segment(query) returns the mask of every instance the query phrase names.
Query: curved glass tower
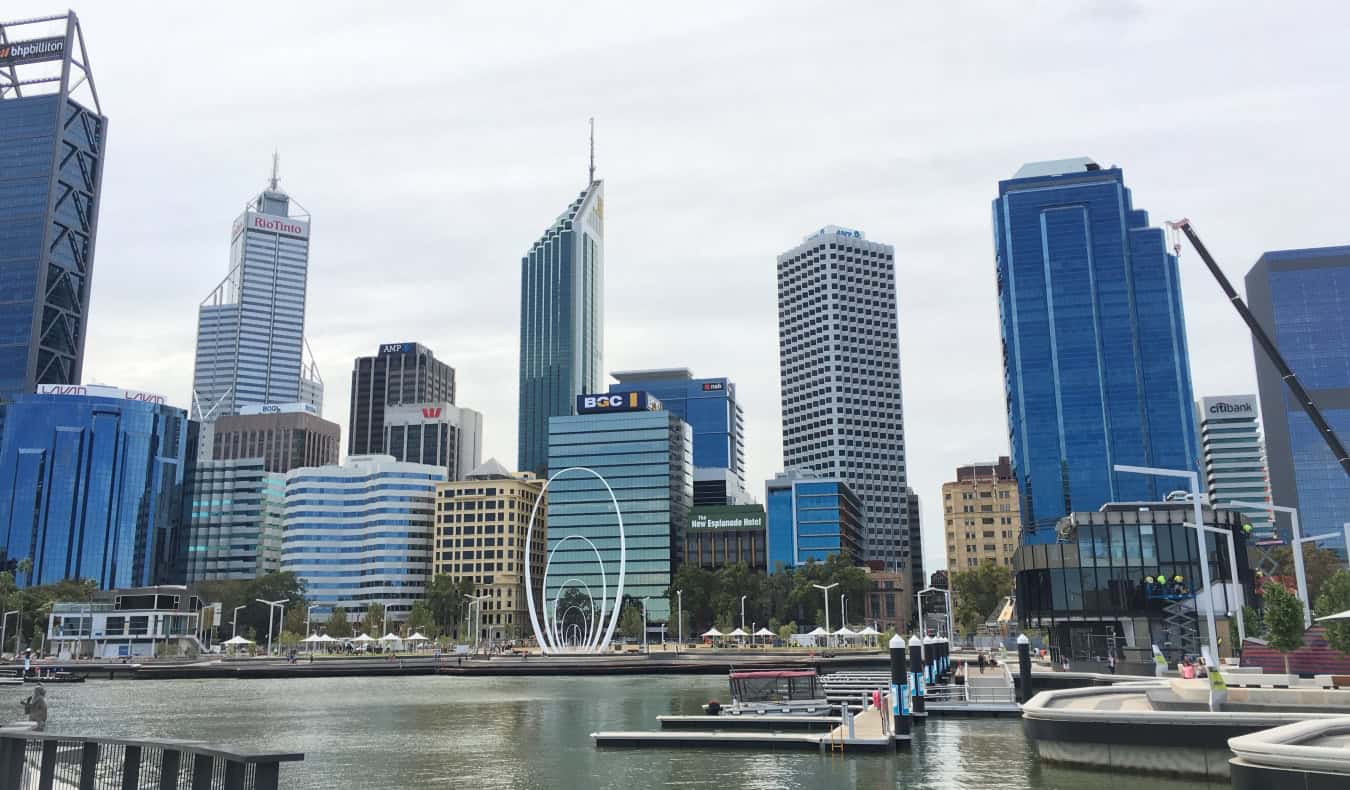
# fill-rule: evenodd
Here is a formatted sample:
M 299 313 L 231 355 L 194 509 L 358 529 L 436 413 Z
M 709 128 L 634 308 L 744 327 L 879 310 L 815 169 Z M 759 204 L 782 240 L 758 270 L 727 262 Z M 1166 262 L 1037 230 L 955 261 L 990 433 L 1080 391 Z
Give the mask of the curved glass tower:
M 1196 471 L 1199 457 L 1177 259 L 1166 251 L 1163 230 L 1149 226 L 1147 212 L 1135 209 L 1119 168 L 1103 169 L 1087 158 L 1027 164 L 1012 179 L 1000 182 L 993 215 L 1008 419 L 1014 473 L 1019 486 L 1024 543 L 1055 542 L 1057 520 L 1073 511 L 1094 511 L 1107 502 L 1158 501 L 1178 486 L 1177 481 L 1112 471 L 1116 463 Z

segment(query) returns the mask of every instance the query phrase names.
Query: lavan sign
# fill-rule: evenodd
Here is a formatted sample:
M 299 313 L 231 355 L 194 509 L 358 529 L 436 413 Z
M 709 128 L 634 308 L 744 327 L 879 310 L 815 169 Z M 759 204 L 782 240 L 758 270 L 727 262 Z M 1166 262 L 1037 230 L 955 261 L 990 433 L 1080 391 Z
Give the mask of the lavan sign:
M 64 395 L 111 398 L 151 403 L 158 405 L 167 405 L 167 400 L 163 395 L 140 391 L 126 390 L 114 387 L 99 385 L 72 385 L 44 384 L 38 386 L 36 392 L 42 395 Z
M 576 408 L 578 414 L 588 414 L 614 412 L 659 411 L 664 408 L 659 400 L 644 392 L 628 392 L 625 393 L 577 395 Z

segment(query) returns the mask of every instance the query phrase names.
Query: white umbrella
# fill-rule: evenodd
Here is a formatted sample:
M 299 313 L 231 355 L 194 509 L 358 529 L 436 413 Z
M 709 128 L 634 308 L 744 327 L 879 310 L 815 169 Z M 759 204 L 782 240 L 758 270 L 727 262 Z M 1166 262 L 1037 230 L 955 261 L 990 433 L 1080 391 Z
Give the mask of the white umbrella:
M 754 636 L 765 637 L 772 637 L 776 635 L 775 633 L 766 628 L 761 628 L 755 632 L 754 631 Z
M 236 636 L 222 643 L 225 646 L 238 646 L 254 644 L 253 641 L 240 636 Z
M 384 642 L 401 642 L 402 640 L 397 636 L 391 633 L 387 633 L 377 641 Z
M 857 633 L 846 627 L 845 625 L 834 632 L 834 636 L 844 638 L 851 638 L 857 636 Z
M 733 637 L 744 637 L 750 635 L 739 627 L 726 635 Z
M 367 643 L 377 641 L 363 632 L 360 635 L 350 640 L 351 642 L 356 643 Z
M 430 641 L 429 638 L 423 635 L 419 632 L 415 632 L 415 633 L 406 639 L 410 642 L 417 641 Z
M 342 641 L 325 634 L 320 636 L 320 641 L 326 643 L 333 642 L 337 642 Z
M 724 635 L 714 627 L 707 631 L 702 634 L 703 637 L 721 637 Z
M 1350 610 L 1340 612 L 1326 616 L 1315 618 L 1318 621 L 1350 620 Z
M 807 633 L 806 636 L 814 637 L 825 636 L 829 633 L 822 628 L 818 626 L 812 631 Z
M 323 637 L 319 635 L 311 635 L 300 641 L 304 643 L 317 643 L 325 641 Z
M 858 636 L 877 636 L 881 633 L 875 629 L 870 625 L 858 632 Z

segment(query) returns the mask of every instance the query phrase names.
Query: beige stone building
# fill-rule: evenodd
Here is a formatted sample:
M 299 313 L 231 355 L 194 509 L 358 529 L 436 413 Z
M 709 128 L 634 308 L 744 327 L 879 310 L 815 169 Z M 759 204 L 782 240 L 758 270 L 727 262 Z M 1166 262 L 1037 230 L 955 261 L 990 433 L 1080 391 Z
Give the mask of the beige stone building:
M 539 503 L 527 557 L 525 544 L 528 522 L 544 483 L 531 473 L 512 473 L 494 459 L 487 460 L 461 480 L 437 484 L 433 574 L 473 580 L 476 595 L 488 595 L 482 602 L 481 619 L 476 616 L 481 641 L 499 641 L 528 637 L 532 634 L 524 588 L 525 562 L 531 562 L 535 600 L 538 607 L 547 545 L 546 503 Z
M 945 483 L 942 487 L 948 571 L 952 573 L 967 570 L 987 561 L 1010 567 L 1020 538 L 1020 524 L 1018 489 L 1008 457 L 1000 457 L 996 463 L 975 464 L 958 467 L 955 481 Z

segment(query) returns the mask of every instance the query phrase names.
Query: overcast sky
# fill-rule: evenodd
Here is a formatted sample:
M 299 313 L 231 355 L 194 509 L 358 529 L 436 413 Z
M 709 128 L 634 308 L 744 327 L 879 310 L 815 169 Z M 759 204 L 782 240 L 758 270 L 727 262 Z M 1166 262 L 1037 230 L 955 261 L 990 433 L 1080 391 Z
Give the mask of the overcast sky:
M 762 481 L 781 467 L 774 257 L 823 224 L 847 225 L 895 246 L 910 482 L 923 499 L 927 567 L 944 567 L 939 486 L 961 465 L 1007 453 L 990 217 L 998 182 L 1028 161 L 1080 156 L 1122 166 L 1136 202 L 1155 222 L 1188 215 L 1235 282 L 1264 250 L 1350 243 L 1346 26 L 1350 13 L 1342 4 L 1130 3 L 632 3 L 437 3 L 397 15 L 371 3 L 150 4 L 100 1 L 78 8 L 109 130 L 85 380 L 164 392 L 177 405 L 189 405 L 197 304 L 225 276 L 231 220 L 265 184 L 273 148 L 281 152 L 281 185 L 313 215 L 307 330 L 327 386 L 324 416 L 346 426 L 351 360 L 391 341 L 421 341 L 457 369 L 458 402 L 485 414 L 485 454 L 515 465 L 519 263 L 527 248 L 586 184 L 586 118 L 596 116 L 598 172 L 606 181 L 606 369 L 688 366 L 696 375 L 732 377 L 746 413 L 750 486 L 762 499 Z M 1254 392 L 1251 346 L 1243 324 L 1189 249 L 1182 275 L 1196 395 Z M 15 19 L 61 11 L 53 2 L 8 1 L 2 16 Z

